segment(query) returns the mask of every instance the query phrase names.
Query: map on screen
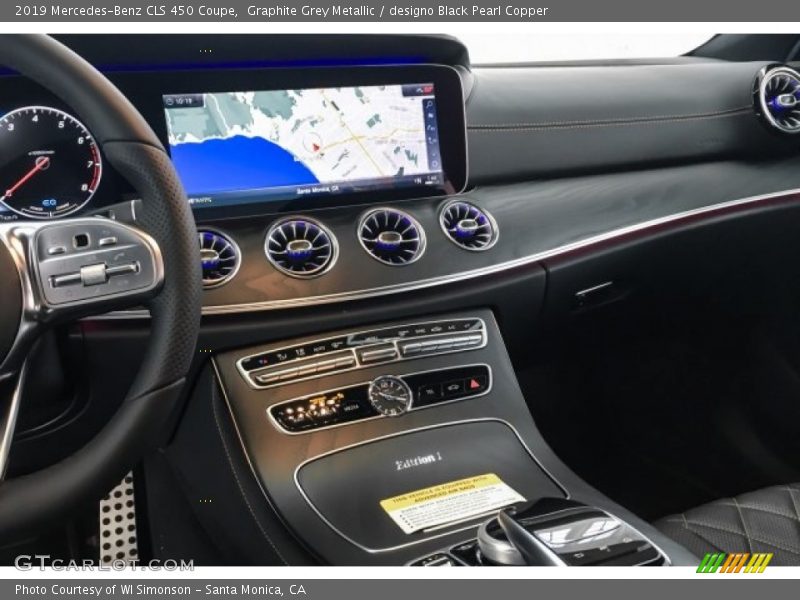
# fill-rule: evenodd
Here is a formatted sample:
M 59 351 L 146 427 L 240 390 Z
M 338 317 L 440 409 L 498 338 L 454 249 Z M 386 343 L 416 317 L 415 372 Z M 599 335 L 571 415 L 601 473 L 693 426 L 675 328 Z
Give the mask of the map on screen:
M 346 191 L 349 183 L 363 186 L 394 184 L 398 181 L 420 184 L 438 183 L 441 166 L 433 84 L 416 84 L 264 91 L 166 95 L 164 103 L 171 156 L 189 197 L 230 195 L 234 200 L 255 192 L 261 196 L 273 193 L 283 196 Z

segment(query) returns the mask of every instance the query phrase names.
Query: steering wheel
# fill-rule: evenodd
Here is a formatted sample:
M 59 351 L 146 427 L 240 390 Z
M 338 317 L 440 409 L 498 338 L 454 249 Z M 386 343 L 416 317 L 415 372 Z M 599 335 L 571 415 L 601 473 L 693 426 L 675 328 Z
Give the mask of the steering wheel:
M 11 542 L 105 495 L 141 457 L 156 444 L 177 401 L 193 356 L 199 329 L 201 309 L 201 265 L 194 221 L 185 194 L 161 142 L 133 105 L 100 72 L 55 39 L 39 35 L 1 35 L 0 40 L 0 63 L 41 84 L 74 109 L 92 132 L 106 160 L 131 184 L 143 201 L 134 226 L 99 217 L 47 222 L 16 221 L 0 224 L 0 379 L 8 400 L 0 424 L 0 478 L 5 472 L 27 367 L 26 358 L 38 336 L 53 325 L 135 305 L 145 305 L 151 313 L 151 336 L 144 360 L 120 409 L 97 435 L 74 454 L 42 470 L 0 483 L 0 542 Z

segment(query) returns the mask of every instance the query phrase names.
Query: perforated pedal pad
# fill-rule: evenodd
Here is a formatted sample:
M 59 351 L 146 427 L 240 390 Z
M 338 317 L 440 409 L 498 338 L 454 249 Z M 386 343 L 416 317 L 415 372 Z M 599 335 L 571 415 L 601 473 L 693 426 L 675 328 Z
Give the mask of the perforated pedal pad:
M 133 473 L 128 473 L 119 484 L 110 491 L 100 502 L 99 518 L 100 522 L 100 564 L 110 564 L 121 561 L 128 563 L 138 560 L 138 551 L 134 486 Z

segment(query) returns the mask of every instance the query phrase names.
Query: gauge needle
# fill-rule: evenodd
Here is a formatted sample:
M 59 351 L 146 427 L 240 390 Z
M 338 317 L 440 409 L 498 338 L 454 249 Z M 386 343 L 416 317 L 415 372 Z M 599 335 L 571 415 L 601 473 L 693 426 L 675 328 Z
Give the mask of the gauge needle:
M 10 197 L 23 185 L 39 172 L 47 169 L 50 164 L 50 158 L 46 156 L 41 156 L 36 158 L 34 167 L 29 171 L 18 181 L 10 188 L 6 192 L 4 198 Z

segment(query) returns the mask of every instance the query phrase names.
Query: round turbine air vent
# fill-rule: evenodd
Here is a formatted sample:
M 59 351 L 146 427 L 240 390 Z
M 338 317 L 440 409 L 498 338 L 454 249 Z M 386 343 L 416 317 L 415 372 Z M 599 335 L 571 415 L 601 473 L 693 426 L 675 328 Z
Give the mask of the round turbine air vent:
M 201 256 L 202 278 L 203 287 L 207 289 L 217 287 L 231 280 L 237 273 L 240 265 L 241 255 L 238 247 L 233 240 L 218 231 L 207 229 L 198 230 L 198 236 Z
M 358 234 L 359 240 L 363 248 L 375 259 L 385 264 L 398 266 L 412 263 L 421 257 L 425 248 L 425 236 L 421 225 L 412 217 L 406 213 L 398 210 L 386 208 L 379 208 L 370 211 L 363 217 L 359 225 Z
M 800 133 L 800 74 L 791 68 L 780 66 L 764 72 L 757 87 L 757 99 L 759 112 L 769 125 L 781 132 L 793 134 Z
M 320 275 L 330 269 L 336 261 L 338 251 L 335 238 L 329 230 L 316 220 L 304 217 L 290 217 L 277 222 L 268 231 L 265 243 L 265 254 L 275 268 L 287 275 L 300 278 L 310 278 Z
M 449 239 L 457 245 L 465 249 L 473 251 L 480 251 L 489 249 L 497 242 L 498 230 L 496 223 L 489 213 L 466 201 L 457 200 L 446 204 L 440 212 L 440 223 L 443 230 Z

